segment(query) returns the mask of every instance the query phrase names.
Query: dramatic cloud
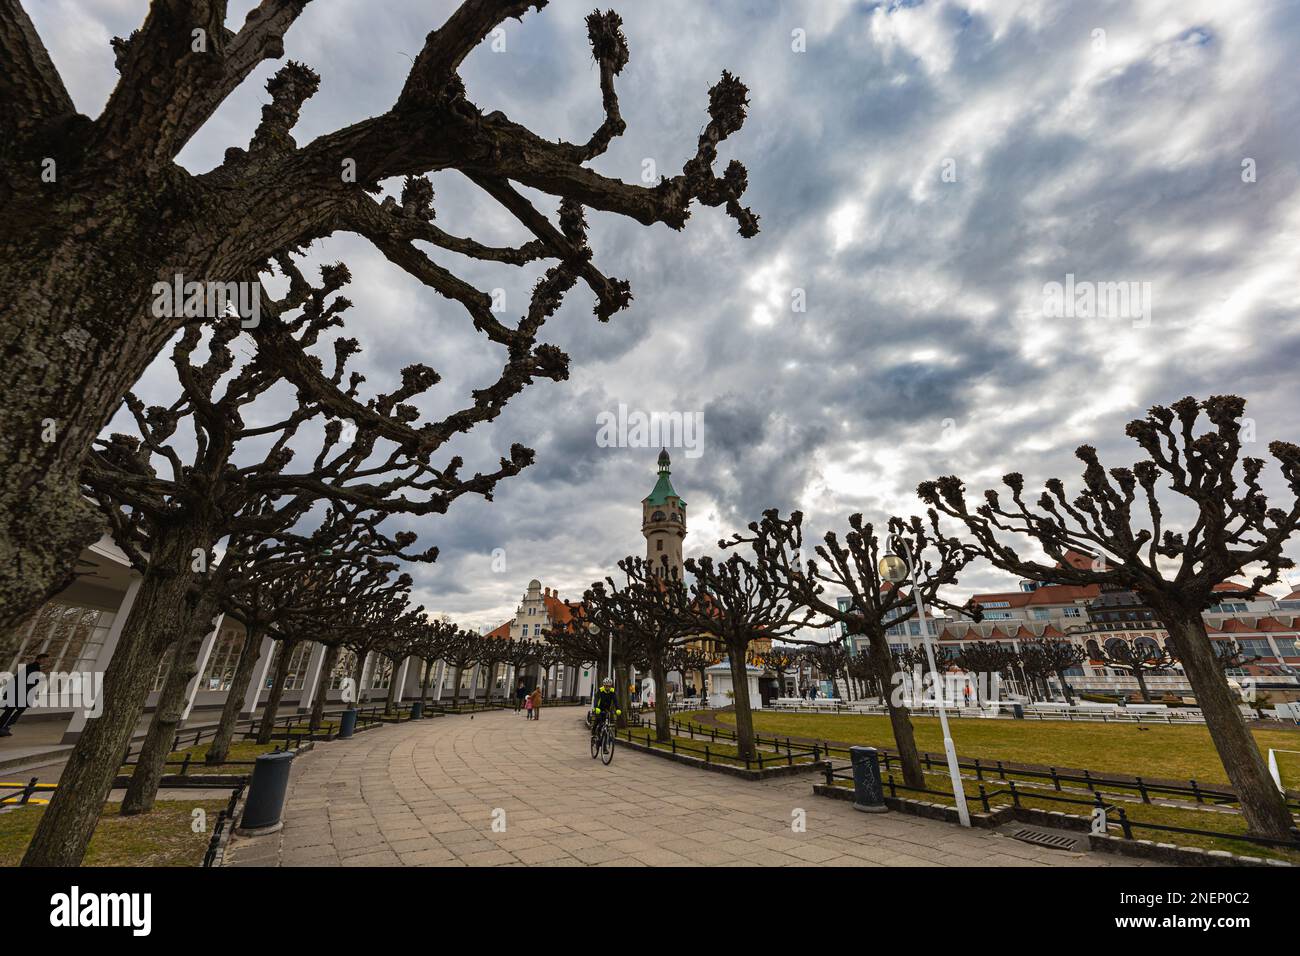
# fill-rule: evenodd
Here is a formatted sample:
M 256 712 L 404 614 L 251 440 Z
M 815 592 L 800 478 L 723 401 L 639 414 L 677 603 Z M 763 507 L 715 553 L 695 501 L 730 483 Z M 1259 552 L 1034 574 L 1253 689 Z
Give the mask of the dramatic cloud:
M 1297 164 L 1300 92 L 1293 79 L 1300 6 L 1180 0 L 1165 2 L 711 2 L 612 3 L 624 17 L 632 59 L 619 84 L 628 131 L 596 165 L 602 172 L 635 181 L 648 160 L 668 174 L 695 148 L 710 85 L 728 68 L 751 87 L 750 120 L 725 148 L 750 168 L 748 202 L 762 217 L 762 234 L 745 242 L 718 210 L 698 209 L 681 235 L 592 214 L 592 246 L 604 271 L 631 280 L 635 305 L 606 326 L 591 319 L 589 294 L 576 290 L 548 334 L 574 358 L 569 382 L 540 384 L 515 401 L 494 425 L 458 446 L 471 468 L 487 468 L 515 440 L 537 449 L 537 465 L 501 488 L 496 502 L 459 501 L 448 516 L 415 527 L 443 552 L 435 567 L 414 569 L 423 602 L 473 624 L 494 625 L 507 616 L 532 576 L 572 597 L 622 555 L 641 550 L 639 501 L 653 485 L 656 448 L 598 447 L 597 415 L 628 408 L 704 415 L 702 455 L 674 454 L 674 483 L 689 503 L 688 554 L 702 554 L 765 507 L 803 508 L 809 529 L 843 528 L 850 511 L 913 513 L 917 481 L 954 471 L 981 489 L 1016 468 L 1032 482 L 1080 474 L 1071 450 L 1087 440 L 1115 465 L 1135 460 L 1122 426 L 1153 403 L 1226 391 L 1245 395 L 1260 439 L 1300 440 L 1295 384 L 1300 345 L 1300 168 Z M 316 261 L 346 260 L 353 272 L 351 332 L 362 340 L 369 384 L 382 389 L 407 362 L 425 361 L 446 376 L 429 410 L 448 409 L 501 365 L 461 315 L 352 236 L 317 243 Z M 286 53 L 321 72 L 321 91 L 305 106 L 298 141 L 387 109 L 426 33 L 454 6 L 451 2 L 313 3 L 287 37 Z M 471 98 L 554 138 L 584 139 L 600 121 L 599 89 L 582 22 L 592 0 L 558 0 L 506 27 L 504 52 L 481 46 L 462 69 Z M 28 6 L 82 111 L 97 113 L 115 80 L 108 38 L 139 25 L 144 0 L 48 0 Z M 211 169 L 228 146 L 245 144 L 260 115 L 269 63 L 227 103 L 181 157 L 191 170 Z M 1150 309 L 1121 316 L 1049 318 L 1043 287 L 1078 282 L 1148 284 Z M 451 175 L 434 176 L 440 224 L 487 241 L 518 241 L 517 227 Z M 448 262 L 481 287 L 503 286 L 515 315 L 537 273 L 503 277 L 482 263 Z M 1005 576 L 979 568 L 962 581 L 964 590 L 1007 586 Z M 156 364 L 140 390 L 164 398 L 168 367 Z M 493 571 L 493 549 L 505 554 L 506 571 Z M 253 3 L 230 3 L 235 24 Z

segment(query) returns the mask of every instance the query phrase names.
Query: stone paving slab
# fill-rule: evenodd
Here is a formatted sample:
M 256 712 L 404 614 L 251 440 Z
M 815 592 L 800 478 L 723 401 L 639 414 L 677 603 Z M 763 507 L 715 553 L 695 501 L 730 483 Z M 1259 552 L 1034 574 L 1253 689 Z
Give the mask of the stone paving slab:
M 1035 847 L 998 834 L 900 814 L 862 814 L 848 803 L 814 796 L 806 776 L 746 782 L 620 748 L 609 768 L 590 758 L 586 730 L 576 717 L 557 709 L 537 723 L 508 711 L 391 725 L 344 741 L 325 742 L 295 760 L 281 832 L 257 837 L 234 837 L 224 859 L 231 866 L 1059 866 L 1135 866 L 1148 862 L 1097 853 L 1071 853 Z M 799 810 L 807 821 L 803 833 L 791 828 Z

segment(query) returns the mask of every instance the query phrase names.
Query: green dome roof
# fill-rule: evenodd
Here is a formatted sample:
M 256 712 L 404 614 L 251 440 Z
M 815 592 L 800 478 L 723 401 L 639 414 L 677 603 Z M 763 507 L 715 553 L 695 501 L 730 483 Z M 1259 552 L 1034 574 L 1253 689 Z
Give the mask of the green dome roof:
M 666 503 L 668 498 L 675 498 L 683 509 L 687 505 L 675 491 L 670 481 L 670 457 L 664 448 L 658 457 L 658 479 L 649 496 L 643 502 L 652 505 L 660 505 Z

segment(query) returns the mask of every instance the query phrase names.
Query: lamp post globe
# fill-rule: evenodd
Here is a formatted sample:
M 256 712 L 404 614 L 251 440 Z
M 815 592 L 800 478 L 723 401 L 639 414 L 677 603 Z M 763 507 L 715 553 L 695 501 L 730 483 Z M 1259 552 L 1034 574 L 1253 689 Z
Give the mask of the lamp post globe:
M 894 584 L 902 583 L 907 578 L 909 571 L 907 562 L 901 556 L 891 553 L 887 553 L 878 561 L 878 570 L 882 579 Z

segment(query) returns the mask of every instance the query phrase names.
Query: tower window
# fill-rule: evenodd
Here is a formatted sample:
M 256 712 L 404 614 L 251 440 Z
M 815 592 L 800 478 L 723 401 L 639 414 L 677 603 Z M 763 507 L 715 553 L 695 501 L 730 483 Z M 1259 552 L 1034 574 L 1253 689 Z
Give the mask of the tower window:
M 652 514 L 651 519 L 653 521 L 658 522 L 666 520 L 666 514 L 662 511 L 656 511 Z
M 656 551 L 661 552 L 663 549 L 663 539 L 659 537 L 656 541 Z

